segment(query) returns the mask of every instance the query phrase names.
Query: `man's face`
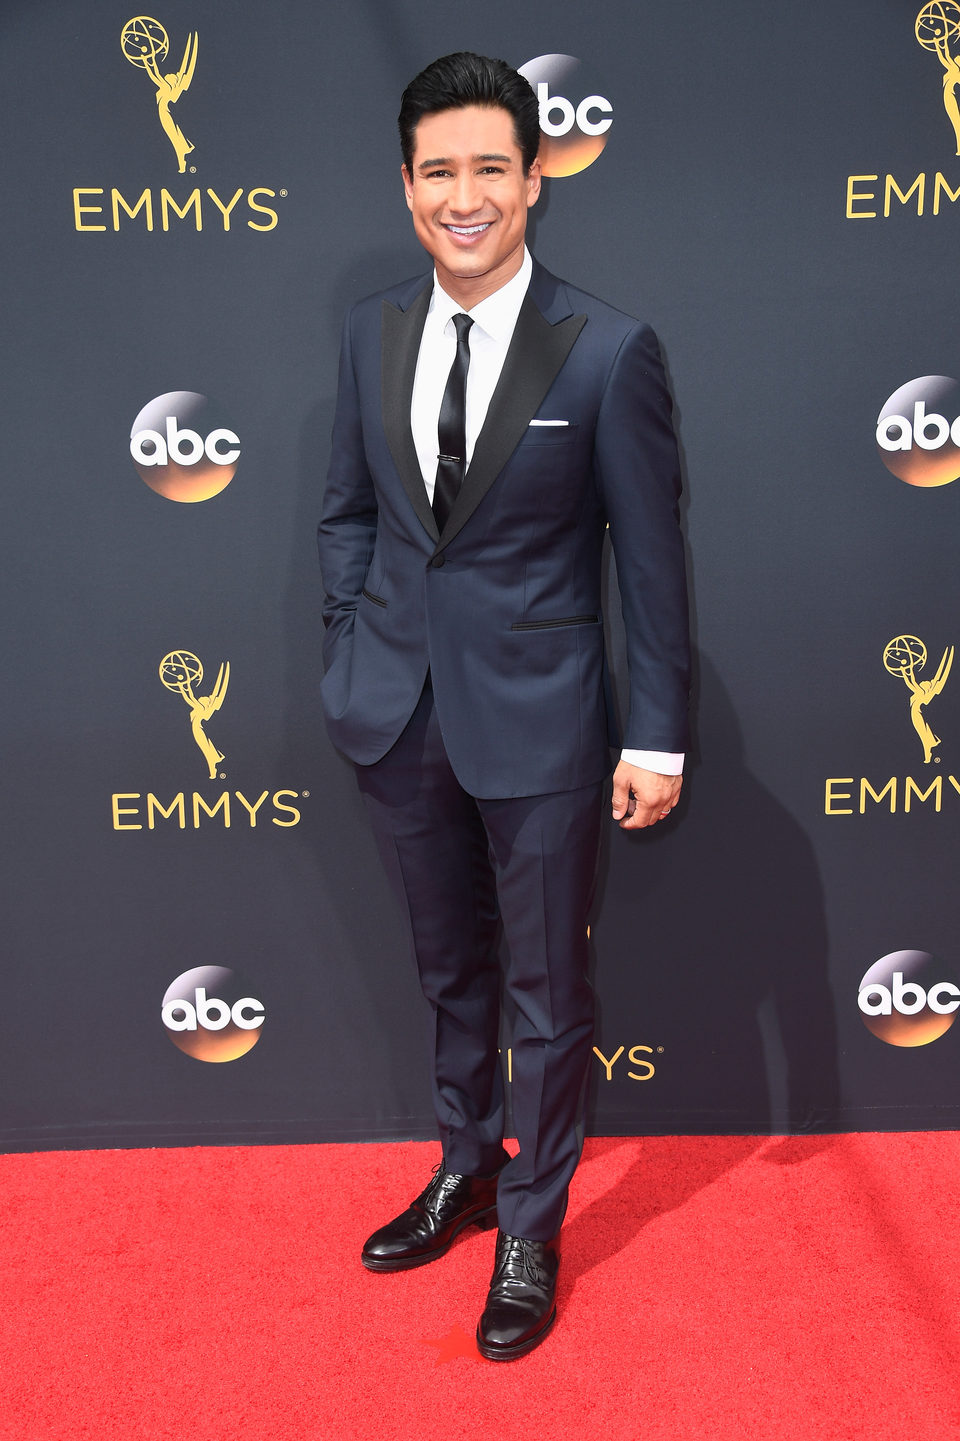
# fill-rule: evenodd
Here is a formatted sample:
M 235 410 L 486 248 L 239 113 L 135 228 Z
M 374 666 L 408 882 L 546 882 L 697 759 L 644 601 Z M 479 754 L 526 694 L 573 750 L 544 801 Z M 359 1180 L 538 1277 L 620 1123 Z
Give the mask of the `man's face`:
M 521 152 L 516 142 L 512 116 L 503 108 L 471 106 L 437 112 L 423 117 L 416 127 L 412 172 L 402 167 L 406 196 L 418 239 L 433 258 L 442 287 L 467 309 L 497 290 L 521 268 L 527 212 L 539 197 L 541 178 L 538 160 L 524 176 Z

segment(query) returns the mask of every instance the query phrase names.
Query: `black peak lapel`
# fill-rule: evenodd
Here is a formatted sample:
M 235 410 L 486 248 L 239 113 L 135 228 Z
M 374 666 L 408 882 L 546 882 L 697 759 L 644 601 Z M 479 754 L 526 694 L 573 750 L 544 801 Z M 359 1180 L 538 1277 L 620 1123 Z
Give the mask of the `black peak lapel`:
M 406 493 L 419 519 L 432 539 L 437 540 L 439 532 L 426 492 L 410 424 L 411 401 L 421 338 L 432 292 L 432 281 L 428 281 L 407 309 L 403 311 L 388 301 L 383 301 L 381 325 L 381 399 L 383 424 L 389 447 Z
M 586 315 L 569 315 L 554 325 L 546 319 L 528 291 L 520 311 L 512 340 L 467 472 L 440 538 L 443 547 L 457 534 L 476 509 L 519 442 L 570 352 L 586 321 Z

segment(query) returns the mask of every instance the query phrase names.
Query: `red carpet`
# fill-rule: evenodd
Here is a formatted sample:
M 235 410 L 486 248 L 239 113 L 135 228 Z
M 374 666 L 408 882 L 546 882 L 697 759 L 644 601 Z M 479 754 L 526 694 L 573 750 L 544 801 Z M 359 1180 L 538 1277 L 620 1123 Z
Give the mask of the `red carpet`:
M 427 1178 L 438 1148 L 421 1144 L 90 1152 L 0 1156 L 4 1298 L 0 1336 L 0 1435 L 34 1441 L 258 1437 L 270 1441 L 421 1438 L 665 1441 L 799 1438 L 937 1441 L 960 1436 L 960 1283 L 956 1258 L 960 1135 L 922 1132 L 799 1139 L 703 1138 L 588 1141 L 565 1226 L 559 1321 L 544 1346 L 517 1362 L 496 1364 L 481 1360 L 471 1342 L 492 1263 L 493 1234 L 473 1230 L 436 1264 L 400 1275 L 369 1275 L 356 1256 L 367 1232 L 406 1204 Z

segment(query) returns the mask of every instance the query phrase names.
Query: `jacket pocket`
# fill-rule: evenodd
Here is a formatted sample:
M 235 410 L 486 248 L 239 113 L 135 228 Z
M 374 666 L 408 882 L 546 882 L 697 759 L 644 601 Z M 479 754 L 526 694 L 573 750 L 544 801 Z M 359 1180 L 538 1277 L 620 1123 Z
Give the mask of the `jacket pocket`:
M 599 623 L 600 616 L 596 614 L 584 614 L 575 616 L 539 621 L 516 622 L 511 625 L 511 631 L 528 631 Z
M 570 423 L 566 425 L 544 425 L 528 426 L 520 442 L 521 447 L 571 444 L 580 439 L 580 427 L 575 423 Z
M 364 598 L 378 606 L 386 608 L 388 604 L 386 600 L 370 592 L 364 587 L 361 592 Z

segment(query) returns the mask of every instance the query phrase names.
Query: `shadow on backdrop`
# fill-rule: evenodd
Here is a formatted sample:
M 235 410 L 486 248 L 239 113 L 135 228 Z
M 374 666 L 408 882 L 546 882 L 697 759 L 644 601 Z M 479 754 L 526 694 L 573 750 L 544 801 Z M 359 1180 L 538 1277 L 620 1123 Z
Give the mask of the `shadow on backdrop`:
M 828 1131 L 836 1124 L 840 1104 L 834 1003 L 827 975 L 827 933 L 822 882 L 811 843 L 794 816 L 746 767 L 738 718 L 715 666 L 700 652 L 697 708 L 702 739 L 689 759 L 685 787 L 673 820 L 647 833 L 611 836 L 602 856 L 602 899 L 594 929 L 600 1016 L 597 1036 L 620 1037 L 609 1018 L 638 1017 L 654 1051 L 656 1076 L 626 1093 L 593 1072 L 588 1100 L 587 1128 L 592 1134 L 801 1133 Z

